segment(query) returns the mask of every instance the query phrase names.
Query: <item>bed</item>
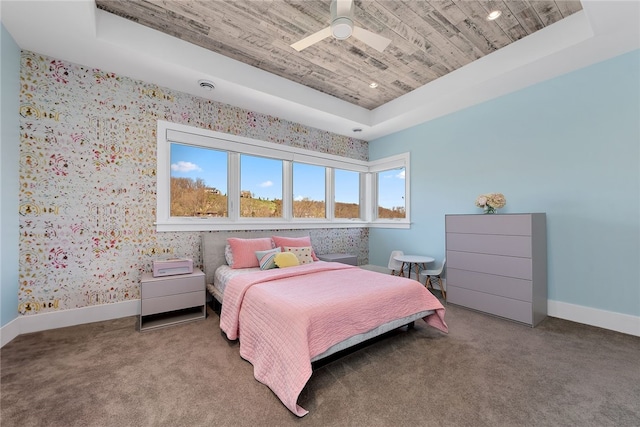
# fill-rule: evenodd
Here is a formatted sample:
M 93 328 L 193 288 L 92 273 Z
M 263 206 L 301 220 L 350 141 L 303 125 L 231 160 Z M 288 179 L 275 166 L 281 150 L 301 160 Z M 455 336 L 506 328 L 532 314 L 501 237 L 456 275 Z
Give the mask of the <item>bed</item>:
M 444 308 L 432 294 L 415 280 L 370 271 L 344 264 L 310 260 L 305 264 L 279 268 L 246 267 L 231 259 L 234 268 L 228 264 L 229 247 L 226 233 L 202 233 L 203 259 L 208 291 L 222 306 L 220 313 L 220 327 L 229 340 L 240 340 L 240 356 L 253 364 L 255 378 L 269 387 L 289 410 L 298 416 L 303 416 L 308 412 L 297 404 L 298 397 L 312 373 L 312 363 L 367 340 L 420 319 L 443 332 L 447 331 L 444 315 Z M 256 235 L 268 236 L 283 235 L 294 240 L 306 238 L 309 243 L 309 236 L 295 231 L 278 231 L 247 234 L 243 240 L 261 240 Z M 299 249 L 286 248 L 301 257 Z

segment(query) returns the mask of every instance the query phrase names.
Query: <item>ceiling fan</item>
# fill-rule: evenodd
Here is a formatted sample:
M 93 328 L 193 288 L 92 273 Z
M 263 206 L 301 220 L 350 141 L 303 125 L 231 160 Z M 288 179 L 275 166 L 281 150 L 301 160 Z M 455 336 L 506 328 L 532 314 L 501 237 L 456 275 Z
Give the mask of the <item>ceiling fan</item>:
M 387 47 L 391 40 L 354 25 L 353 22 L 354 7 L 353 0 L 333 0 L 330 7 L 331 17 L 331 22 L 330 26 L 311 35 L 291 45 L 295 50 L 300 51 L 330 36 L 338 40 L 344 40 L 352 36 L 373 48 L 381 52 Z

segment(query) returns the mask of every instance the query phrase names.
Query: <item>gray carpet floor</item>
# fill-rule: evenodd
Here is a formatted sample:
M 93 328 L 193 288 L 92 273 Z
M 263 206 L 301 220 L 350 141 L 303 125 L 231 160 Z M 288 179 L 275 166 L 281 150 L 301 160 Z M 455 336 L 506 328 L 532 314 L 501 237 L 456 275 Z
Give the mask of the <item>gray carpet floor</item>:
M 418 321 L 414 330 L 403 328 L 369 345 L 316 367 L 298 402 L 311 413 L 300 419 L 289 412 L 269 389 L 253 378 L 252 365 L 240 358 L 237 343 L 227 341 L 219 331 L 219 316 L 210 309 L 207 319 L 142 333 L 136 331 L 136 317 L 132 317 L 23 335 L 1 348 L 1 403 L 0 424 L 4 426 L 438 426 L 640 426 L 640 338 L 548 317 L 536 329 L 448 304 L 446 318 L 450 328 L 448 336 Z

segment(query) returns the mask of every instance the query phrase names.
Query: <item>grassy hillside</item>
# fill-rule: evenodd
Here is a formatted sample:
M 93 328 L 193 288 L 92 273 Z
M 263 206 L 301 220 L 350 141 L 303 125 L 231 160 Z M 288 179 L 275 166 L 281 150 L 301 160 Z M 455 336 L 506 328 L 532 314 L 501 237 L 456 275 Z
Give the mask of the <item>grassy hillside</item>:
M 218 190 L 206 187 L 202 180 L 193 180 L 186 178 L 171 178 L 171 216 L 208 217 L 228 217 L 227 196 L 222 194 L 218 194 Z M 240 217 L 272 218 L 282 217 L 282 200 L 266 200 L 249 197 L 242 197 L 240 201 Z M 293 201 L 293 214 L 295 218 L 325 218 L 325 203 L 321 201 L 316 201 L 305 199 L 300 201 Z M 359 212 L 358 204 L 336 202 L 335 207 L 335 218 L 359 218 Z M 378 214 L 379 218 L 405 218 L 404 208 L 379 208 Z M 250 192 L 242 192 L 246 196 L 250 196 Z

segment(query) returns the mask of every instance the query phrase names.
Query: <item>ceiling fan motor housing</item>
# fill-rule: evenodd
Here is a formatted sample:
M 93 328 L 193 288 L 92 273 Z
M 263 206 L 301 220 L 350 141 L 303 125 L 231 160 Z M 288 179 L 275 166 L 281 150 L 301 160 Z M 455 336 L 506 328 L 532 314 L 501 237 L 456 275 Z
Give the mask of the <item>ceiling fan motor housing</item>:
M 353 22 L 350 18 L 346 17 L 337 17 L 332 21 L 331 26 L 331 32 L 333 37 L 339 40 L 343 40 L 348 38 L 352 35 L 353 31 Z
M 352 18 L 354 10 L 354 2 L 350 0 L 348 10 L 345 7 L 345 3 L 349 1 L 349 0 L 341 0 L 341 10 L 338 9 L 338 0 L 333 0 L 330 6 L 330 10 L 332 19 L 331 24 L 331 34 L 335 39 L 342 40 L 349 38 L 353 32 L 353 22 Z
M 331 22 L 330 26 L 318 31 L 291 45 L 298 52 L 330 36 L 338 40 L 345 40 L 352 36 L 367 45 L 380 52 L 384 50 L 391 40 L 354 25 L 353 17 L 355 8 L 353 0 L 333 0 L 330 7 L 331 17 Z

